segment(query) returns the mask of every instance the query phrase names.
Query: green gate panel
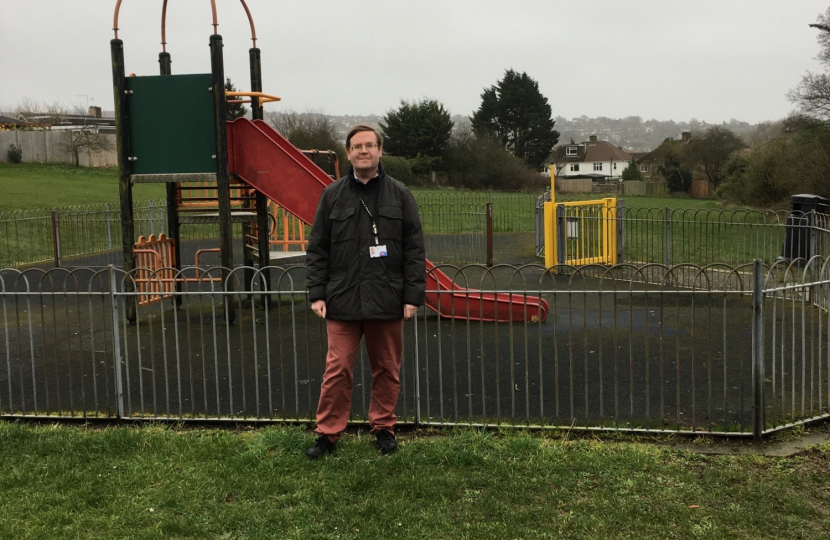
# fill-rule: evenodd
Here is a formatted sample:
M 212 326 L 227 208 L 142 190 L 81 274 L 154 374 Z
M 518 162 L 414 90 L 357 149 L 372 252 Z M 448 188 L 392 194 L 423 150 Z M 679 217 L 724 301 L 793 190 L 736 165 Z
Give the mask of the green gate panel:
M 126 87 L 130 92 L 127 102 L 130 143 L 131 174 L 216 173 L 216 160 L 212 157 L 216 152 L 213 94 L 209 89 L 212 84 L 212 74 L 178 75 L 130 77 L 126 78 Z

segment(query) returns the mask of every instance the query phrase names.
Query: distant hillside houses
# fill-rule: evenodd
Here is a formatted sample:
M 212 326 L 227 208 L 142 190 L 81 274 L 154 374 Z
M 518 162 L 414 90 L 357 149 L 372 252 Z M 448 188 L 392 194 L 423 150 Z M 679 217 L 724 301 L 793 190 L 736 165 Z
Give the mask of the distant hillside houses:
M 728 129 L 740 137 L 747 136 L 755 129 L 755 125 L 733 119 L 719 124 L 713 124 L 693 119 L 687 122 L 670 120 L 664 121 L 653 119 L 644 121 L 640 116 L 632 116 L 624 118 L 614 118 L 600 117 L 592 118 L 584 116 L 568 119 L 561 116 L 555 117 L 555 127 L 560 133 L 560 142 L 572 140 L 584 141 L 591 135 L 596 135 L 600 139 L 633 152 L 648 152 L 656 148 L 667 138 L 676 137 L 683 132 L 702 132 L 709 128 L 717 125 Z

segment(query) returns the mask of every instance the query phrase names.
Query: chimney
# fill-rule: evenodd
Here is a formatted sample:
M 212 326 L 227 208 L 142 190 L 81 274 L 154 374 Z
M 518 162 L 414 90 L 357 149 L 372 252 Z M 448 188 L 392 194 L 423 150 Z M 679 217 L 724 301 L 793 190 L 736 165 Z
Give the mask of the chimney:
M 589 142 L 595 144 L 597 141 L 597 136 L 595 135 L 591 135 L 589 138 Z
M 691 133 L 686 131 L 682 132 L 682 144 L 686 144 L 689 142 L 691 135 Z

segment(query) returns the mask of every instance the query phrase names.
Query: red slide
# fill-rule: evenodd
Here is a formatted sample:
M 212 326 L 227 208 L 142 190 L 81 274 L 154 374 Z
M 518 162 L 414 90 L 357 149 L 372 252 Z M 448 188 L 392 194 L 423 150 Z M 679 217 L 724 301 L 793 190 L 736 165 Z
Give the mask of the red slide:
M 325 187 L 334 181 L 326 173 L 264 121 L 260 120 L 251 121 L 241 118 L 228 123 L 229 169 L 243 181 L 270 198 L 286 210 L 308 224 L 312 224 L 318 201 Z
M 325 187 L 334 181 L 330 177 L 269 125 L 261 120 L 252 121 L 241 118 L 228 123 L 229 170 L 238 176 L 239 180 L 248 184 L 265 195 L 309 225 L 313 222 L 317 203 Z M 459 287 L 444 273 L 427 260 L 427 291 L 452 291 L 452 293 L 427 293 L 426 306 L 439 313 L 440 317 L 490 321 L 523 321 L 526 315 L 530 321 L 547 318 L 548 305 L 544 299 L 524 295 L 484 294 L 474 290 Z
M 479 321 L 518 322 L 526 320 L 533 322 L 540 320 L 544 322 L 548 312 L 548 303 L 542 298 L 520 294 L 495 293 L 482 293 L 476 290 L 459 287 L 443 272 L 437 269 L 428 259 L 426 263 L 427 283 L 426 305 L 444 318 L 460 318 Z

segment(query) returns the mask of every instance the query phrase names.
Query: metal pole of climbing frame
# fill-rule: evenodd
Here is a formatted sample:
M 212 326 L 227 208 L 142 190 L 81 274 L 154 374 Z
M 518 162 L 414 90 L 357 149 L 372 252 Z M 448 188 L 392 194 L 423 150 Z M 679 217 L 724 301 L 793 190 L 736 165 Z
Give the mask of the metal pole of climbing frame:
M 213 34 L 210 38 L 212 85 L 210 89 L 213 93 L 216 142 L 216 151 L 215 156 L 217 176 L 217 189 L 219 212 L 219 242 L 223 281 L 226 293 L 231 293 L 234 287 L 229 278 L 233 267 L 232 236 L 232 228 L 230 206 L 230 197 L 226 113 L 226 101 L 224 87 L 223 45 L 221 35 Z M 228 294 L 225 299 L 228 314 L 229 322 L 233 321 L 235 317 L 232 295 Z
M 263 290 L 270 290 L 270 272 L 267 268 L 270 264 L 270 251 L 268 215 L 268 198 L 257 189 L 255 196 L 255 201 L 257 218 L 258 240 L 257 250 Z M 262 92 L 261 54 L 259 48 L 255 47 L 249 49 L 251 87 L 251 92 Z M 264 119 L 263 109 L 259 103 L 259 97 L 254 95 L 251 100 L 252 119 Z
M 177 192 L 177 184 L 172 182 L 166 183 L 167 205 L 167 228 L 168 238 L 172 239 L 175 243 L 174 258 L 173 263 L 177 271 L 181 270 L 181 240 L 179 219 L 176 202 Z M 168 52 L 161 52 L 159 55 L 160 75 L 172 75 L 171 57 Z M 178 295 L 174 295 L 174 301 L 177 305 L 181 305 L 182 297 Z M 175 285 L 175 289 L 180 292 L 182 289 L 182 283 L 177 281 Z
M 130 145 L 128 124 L 127 101 L 128 97 L 126 85 L 123 44 L 121 39 L 112 39 L 111 44 L 111 53 L 113 76 L 113 84 L 116 127 L 116 150 L 118 162 L 122 231 L 122 250 L 124 261 L 124 272 L 131 273 L 135 267 L 135 257 L 133 251 L 133 245 L 135 241 L 132 189 L 130 177 Z M 135 297 L 128 295 L 126 303 L 125 316 L 130 323 L 136 322 L 136 309 Z M 131 293 L 135 290 L 134 281 L 130 279 L 124 279 L 124 293 Z

